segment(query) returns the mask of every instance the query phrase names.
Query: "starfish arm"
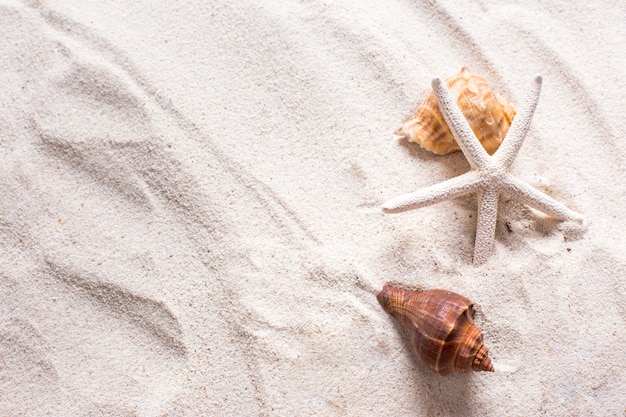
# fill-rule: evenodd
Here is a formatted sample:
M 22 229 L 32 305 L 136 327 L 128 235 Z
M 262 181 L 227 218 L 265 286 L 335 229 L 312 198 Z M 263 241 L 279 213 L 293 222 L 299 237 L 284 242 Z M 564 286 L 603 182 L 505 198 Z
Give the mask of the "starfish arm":
M 477 191 L 481 185 L 481 178 L 476 172 L 472 171 L 464 174 L 415 192 L 399 196 L 390 200 L 383 204 L 382 208 L 387 212 L 394 213 L 422 207 L 434 204 L 442 201 L 459 197 Z
M 562 204 L 523 181 L 508 174 L 502 187 L 502 192 L 529 206 L 534 208 L 559 220 L 574 220 L 578 222 L 582 222 L 583 216 Z
M 433 91 L 437 99 L 438 104 L 447 124 L 450 129 L 460 148 L 474 170 L 488 165 L 490 157 L 475 135 L 452 95 L 441 78 L 435 78 L 432 82 Z
M 542 77 L 536 74 L 531 90 L 528 94 L 520 107 L 520 111 L 516 115 L 513 120 L 512 124 L 505 138 L 493 157 L 496 163 L 506 168 L 510 166 L 516 157 L 523 143 L 530 126 L 533 115 L 537 106 L 541 90 L 542 82 Z
M 479 193 L 477 223 L 473 261 L 476 265 L 484 263 L 493 251 L 496 224 L 498 205 L 498 191 L 494 188 L 486 188 L 483 192 Z

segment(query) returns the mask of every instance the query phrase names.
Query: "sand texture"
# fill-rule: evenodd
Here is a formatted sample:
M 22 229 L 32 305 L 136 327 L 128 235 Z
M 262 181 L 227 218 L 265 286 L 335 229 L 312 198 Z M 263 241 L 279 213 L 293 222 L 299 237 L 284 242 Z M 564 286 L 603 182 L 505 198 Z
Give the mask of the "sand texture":
M 626 2 L 540 1 L 290 1 L 0 0 L 0 416 L 626 416 Z M 380 207 L 388 199 L 458 176 L 470 168 L 461 152 L 439 157 L 394 136 L 394 132 L 428 94 L 432 77 L 454 75 L 465 64 L 515 105 L 524 97 L 536 72 L 545 76 L 542 94 L 525 143 L 511 169 L 515 175 L 585 216 L 583 223 L 559 222 L 505 197 L 500 200 L 494 253 L 483 266 L 472 265 L 477 196 L 469 196 L 402 213 L 384 214 Z M 388 281 L 412 287 L 449 289 L 478 303 L 477 320 L 497 372 L 437 376 L 419 362 L 402 327 L 378 303 L 375 294 Z

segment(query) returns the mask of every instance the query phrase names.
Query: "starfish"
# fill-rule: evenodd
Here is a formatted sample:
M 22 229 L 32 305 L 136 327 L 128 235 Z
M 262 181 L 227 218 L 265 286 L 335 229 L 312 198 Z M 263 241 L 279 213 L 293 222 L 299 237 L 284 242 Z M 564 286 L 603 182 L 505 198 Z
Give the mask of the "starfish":
M 497 151 L 491 157 L 485 150 L 471 129 L 467 121 L 441 78 L 433 79 L 432 86 L 443 116 L 471 167 L 469 172 L 432 186 L 387 201 L 382 207 L 384 211 L 394 213 L 422 207 L 446 200 L 478 192 L 478 212 L 473 263 L 478 264 L 484 263 L 493 250 L 499 195 L 503 194 L 538 210 L 559 220 L 574 220 L 582 223 L 582 215 L 572 210 L 525 182 L 512 175 L 509 170 L 523 143 L 540 96 L 542 77 L 538 74 L 534 79 L 532 89 L 523 103 L 508 132 Z

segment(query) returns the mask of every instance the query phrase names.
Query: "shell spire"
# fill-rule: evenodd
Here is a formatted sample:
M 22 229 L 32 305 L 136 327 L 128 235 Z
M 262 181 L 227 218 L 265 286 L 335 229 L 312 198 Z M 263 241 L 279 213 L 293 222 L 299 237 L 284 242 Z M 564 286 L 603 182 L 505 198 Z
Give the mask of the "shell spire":
M 485 79 L 471 73 L 467 67 L 463 67 L 459 73 L 445 80 L 446 85 L 457 100 L 457 104 L 468 121 L 474 133 L 489 154 L 493 154 L 498 148 L 505 137 L 516 113 L 515 108 L 505 99 L 493 91 Z M 423 148 L 439 155 L 444 155 L 460 150 L 459 146 L 444 119 L 433 91 L 419 108 L 415 116 L 406 121 L 396 132 L 398 136 L 419 144 Z
M 443 376 L 453 372 L 486 371 L 494 372 L 494 368 L 488 355 L 488 349 L 483 343 L 482 331 L 474 324 L 474 303 L 462 295 L 447 290 L 437 289 L 420 292 L 406 290 L 385 285 L 377 295 L 378 300 L 385 310 L 399 320 L 410 334 L 413 347 L 421 361 L 430 369 Z

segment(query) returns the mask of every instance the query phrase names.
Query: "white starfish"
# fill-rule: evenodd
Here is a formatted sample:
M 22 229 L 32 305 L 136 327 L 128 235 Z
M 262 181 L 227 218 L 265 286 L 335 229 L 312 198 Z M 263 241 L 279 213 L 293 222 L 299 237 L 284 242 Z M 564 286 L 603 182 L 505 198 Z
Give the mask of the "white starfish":
M 559 220 L 571 219 L 582 222 L 582 216 L 523 181 L 510 174 L 508 170 L 518 153 L 522 145 L 540 96 L 542 77 L 538 74 L 534 79 L 533 87 L 514 119 L 507 135 L 493 156 L 489 155 L 476 137 L 441 78 L 435 78 L 432 82 L 433 89 L 441 110 L 446 121 L 471 167 L 469 172 L 443 182 L 412 193 L 400 196 L 386 202 L 382 207 L 387 212 L 398 212 L 426 206 L 442 201 L 478 192 L 478 208 L 477 225 L 473 260 L 475 264 L 483 263 L 489 256 L 493 250 L 499 193 L 504 194 Z

